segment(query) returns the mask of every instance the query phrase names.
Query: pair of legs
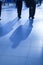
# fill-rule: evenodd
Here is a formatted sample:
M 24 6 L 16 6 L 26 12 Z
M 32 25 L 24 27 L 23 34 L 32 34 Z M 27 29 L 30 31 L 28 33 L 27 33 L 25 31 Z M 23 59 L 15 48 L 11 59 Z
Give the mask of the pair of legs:
M 17 0 L 17 4 L 16 2 L 17 8 L 18 17 L 20 20 L 21 16 L 22 6 L 22 0 Z
M 41 5 L 42 1 L 43 0 L 39 0 L 39 4 Z
M 18 18 L 21 18 L 21 12 L 22 8 L 19 7 L 17 10 L 18 14 Z
M 30 6 L 29 9 L 29 19 L 31 17 L 33 20 L 34 18 L 36 8 L 36 4 L 35 6 Z

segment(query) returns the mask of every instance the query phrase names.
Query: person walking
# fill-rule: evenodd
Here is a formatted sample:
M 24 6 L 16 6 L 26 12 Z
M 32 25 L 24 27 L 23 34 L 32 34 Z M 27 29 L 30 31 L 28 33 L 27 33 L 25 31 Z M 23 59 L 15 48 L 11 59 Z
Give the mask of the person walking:
M 34 0 L 29 0 L 29 20 L 30 18 L 34 19 L 35 12 L 36 8 L 36 1 Z
M 17 9 L 18 17 L 20 20 L 21 16 L 22 6 L 22 0 L 17 0 L 16 3 Z

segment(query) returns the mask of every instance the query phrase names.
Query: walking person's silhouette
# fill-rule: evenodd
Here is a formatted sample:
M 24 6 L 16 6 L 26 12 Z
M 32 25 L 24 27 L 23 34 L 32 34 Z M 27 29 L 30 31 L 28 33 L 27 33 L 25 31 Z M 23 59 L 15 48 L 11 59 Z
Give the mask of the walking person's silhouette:
M 22 6 L 22 0 L 17 0 L 16 2 L 17 8 L 18 18 L 20 19 L 21 18 L 21 14 Z
M 36 8 L 36 1 L 34 0 L 25 0 L 26 7 L 30 8 L 29 9 L 29 20 L 30 18 L 34 19 L 35 12 Z
M 35 12 L 36 8 L 36 4 L 35 0 L 29 0 L 29 20 L 30 18 L 34 19 Z

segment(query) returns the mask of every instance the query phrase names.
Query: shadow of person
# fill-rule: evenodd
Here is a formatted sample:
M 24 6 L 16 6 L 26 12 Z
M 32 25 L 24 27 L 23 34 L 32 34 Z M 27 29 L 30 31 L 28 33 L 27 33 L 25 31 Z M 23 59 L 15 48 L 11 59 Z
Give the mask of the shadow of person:
M 12 43 L 12 48 L 16 48 L 20 43 L 20 42 L 24 40 L 28 37 L 32 30 L 33 26 L 32 23 L 33 25 L 33 20 L 31 20 L 27 21 L 24 25 L 20 25 L 15 31 L 14 33 L 13 31 L 13 33 L 10 38 L 10 39 L 13 44 Z
M 18 19 L 16 17 L 14 20 L 10 21 L 3 26 L 0 27 L 0 37 L 1 37 L 9 33 L 13 28 L 12 28 L 14 24 L 15 26 L 15 22 L 16 23 Z

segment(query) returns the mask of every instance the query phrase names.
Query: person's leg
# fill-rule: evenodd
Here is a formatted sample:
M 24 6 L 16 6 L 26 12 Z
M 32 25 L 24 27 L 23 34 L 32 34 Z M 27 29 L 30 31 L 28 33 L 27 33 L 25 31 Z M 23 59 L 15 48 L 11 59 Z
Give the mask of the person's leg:
M 39 0 L 40 6 L 42 2 L 42 1 L 43 0 Z
M 21 16 L 22 6 L 22 4 L 21 2 L 18 6 L 18 17 L 20 20 Z
M 29 7 L 29 19 L 31 16 L 31 7 Z
M 35 12 L 36 8 L 36 5 L 34 5 L 32 9 L 32 19 L 34 19 Z
M 21 12 L 19 8 L 18 11 L 18 18 L 21 18 Z

